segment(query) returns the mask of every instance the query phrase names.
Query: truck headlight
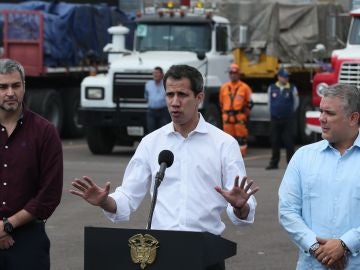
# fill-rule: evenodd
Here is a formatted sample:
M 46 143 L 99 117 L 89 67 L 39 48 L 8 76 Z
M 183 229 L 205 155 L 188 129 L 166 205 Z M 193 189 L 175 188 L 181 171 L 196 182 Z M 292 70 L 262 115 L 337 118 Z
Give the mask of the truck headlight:
M 328 84 L 326 83 L 319 83 L 316 87 L 316 91 L 318 96 L 322 97 L 323 95 L 324 90 L 328 87 Z
M 97 88 L 93 87 L 89 87 L 85 89 L 85 95 L 86 99 L 97 100 L 105 99 L 104 98 L 104 88 L 98 87 Z

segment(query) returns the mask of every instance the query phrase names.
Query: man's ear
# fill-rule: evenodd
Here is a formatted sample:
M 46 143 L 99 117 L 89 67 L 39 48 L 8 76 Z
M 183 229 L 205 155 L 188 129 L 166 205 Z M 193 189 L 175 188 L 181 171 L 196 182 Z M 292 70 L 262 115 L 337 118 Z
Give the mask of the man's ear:
M 359 125 L 360 123 L 360 113 L 358 112 L 352 112 L 350 115 L 350 121 L 352 126 L 355 125 Z
M 204 91 L 201 92 L 197 94 L 198 105 L 199 105 L 203 102 L 204 98 Z

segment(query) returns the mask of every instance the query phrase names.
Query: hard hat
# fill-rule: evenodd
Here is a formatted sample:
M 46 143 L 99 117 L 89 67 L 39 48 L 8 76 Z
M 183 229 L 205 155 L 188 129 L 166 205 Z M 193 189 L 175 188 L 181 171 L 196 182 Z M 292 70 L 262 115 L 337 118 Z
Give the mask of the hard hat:
M 233 63 L 234 64 L 231 64 L 229 68 L 229 72 L 239 72 L 239 66 L 238 65 Z
M 287 69 L 282 68 L 278 71 L 278 76 L 285 78 L 289 78 L 290 73 L 286 70 Z

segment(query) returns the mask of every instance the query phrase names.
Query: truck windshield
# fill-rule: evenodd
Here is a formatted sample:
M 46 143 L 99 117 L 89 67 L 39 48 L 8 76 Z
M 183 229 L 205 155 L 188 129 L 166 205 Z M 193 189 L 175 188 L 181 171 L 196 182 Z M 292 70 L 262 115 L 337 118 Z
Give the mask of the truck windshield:
M 136 47 L 138 51 L 183 51 L 206 52 L 211 50 L 211 24 L 139 24 L 136 33 Z
M 354 18 L 352 24 L 350 31 L 349 40 L 349 44 L 356 45 L 360 45 L 360 17 L 352 17 Z

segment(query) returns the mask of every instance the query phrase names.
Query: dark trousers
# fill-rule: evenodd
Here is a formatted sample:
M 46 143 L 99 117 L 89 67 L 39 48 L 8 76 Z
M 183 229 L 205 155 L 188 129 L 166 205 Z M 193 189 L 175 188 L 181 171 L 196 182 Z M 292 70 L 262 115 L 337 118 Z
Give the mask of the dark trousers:
M 290 118 L 288 119 L 271 119 L 271 136 L 272 152 L 272 156 L 270 161 L 270 165 L 274 166 L 278 166 L 280 159 L 280 150 L 283 144 L 286 150 L 287 162 L 289 162 L 294 152 L 295 146 L 294 148 L 293 125 L 294 119 Z
M 50 258 L 49 254 L 50 246 L 50 242 L 45 230 L 45 224 L 42 222 L 34 222 L 15 229 L 12 235 L 15 242 L 13 246 L 5 250 L 0 250 L 0 270 L 50 270 Z
M 170 115 L 167 108 L 165 107 L 166 108 L 154 109 L 148 109 L 147 114 L 147 133 L 149 133 L 163 126 L 171 121 Z
M 225 270 L 225 262 L 223 261 L 219 263 L 208 267 L 204 270 Z

